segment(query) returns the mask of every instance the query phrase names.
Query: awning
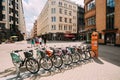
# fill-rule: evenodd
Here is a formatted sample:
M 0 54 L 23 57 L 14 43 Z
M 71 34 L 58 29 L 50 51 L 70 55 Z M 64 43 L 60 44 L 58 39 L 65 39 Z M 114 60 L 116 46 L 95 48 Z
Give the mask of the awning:
M 76 36 L 72 34 L 65 34 L 64 36 L 68 38 L 72 38 Z

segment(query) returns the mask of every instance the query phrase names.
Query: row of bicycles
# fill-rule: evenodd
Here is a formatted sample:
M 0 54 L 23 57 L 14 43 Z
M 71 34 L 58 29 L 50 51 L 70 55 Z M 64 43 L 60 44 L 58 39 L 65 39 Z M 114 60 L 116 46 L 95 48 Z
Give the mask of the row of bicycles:
M 28 71 L 33 74 L 39 73 L 38 72 L 41 67 L 42 68 L 45 70 L 52 70 L 50 69 L 54 67 L 57 68 L 61 68 L 63 64 L 64 65 L 71 65 L 73 63 L 77 63 L 82 61 L 89 60 L 93 57 L 94 52 L 92 50 L 91 52 L 91 47 L 87 45 L 82 45 L 78 46 L 73 46 L 63 47 L 65 46 L 59 47 L 55 47 L 57 46 L 51 47 L 37 47 L 33 49 L 29 50 L 16 50 L 11 52 L 11 56 L 13 64 L 18 68 L 22 68 L 20 67 L 25 66 Z M 19 53 L 21 53 L 19 52 L 24 53 L 24 59 L 21 57 Z M 35 55 L 36 55 L 36 57 L 32 56 Z

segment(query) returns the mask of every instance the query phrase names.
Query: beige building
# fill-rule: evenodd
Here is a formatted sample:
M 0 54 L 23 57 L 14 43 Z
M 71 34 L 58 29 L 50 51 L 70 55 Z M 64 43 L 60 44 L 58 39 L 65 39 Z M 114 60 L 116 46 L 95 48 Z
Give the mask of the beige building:
M 37 35 L 37 20 L 35 20 L 33 27 L 31 31 L 31 38 L 38 36 Z
M 22 40 L 23 38 L 24 36 L 25 38 L 26 32 L 25 22 L 24 15 L 22 1 L 23 0 L 0 0 L 0 34 L 2 34 L 0 37 L 2 39 L 7 39 L 11 36 L 18 36 L 19 40 Z
M 94 30 L 95 31 L 99 32 L 99 43 L 104 44 L 120 45 L 120 0 L 84 0 L 85 6 L 85 28 L 87 32 L 87 39 L 89 42 L 91 34 Z
M 45 5 L 42 11 L 38 17 L 37 22 L 37 34 L 38 36 L 42 36 L 43 35 L 47 37 L 47 39 L 52 40 L 59 40 L 70 39 L 76 36 L 77 30 L 77 5 L 74 3 L 67 0 L 48 0 Z
M 24 37 L 25 40 L 27 36 L 26 30 L 26 27 L 24 14 L 22 1 L 21 0 L 17 0 L 19 1 L 19 25 L 18 29 L 20 30 Z

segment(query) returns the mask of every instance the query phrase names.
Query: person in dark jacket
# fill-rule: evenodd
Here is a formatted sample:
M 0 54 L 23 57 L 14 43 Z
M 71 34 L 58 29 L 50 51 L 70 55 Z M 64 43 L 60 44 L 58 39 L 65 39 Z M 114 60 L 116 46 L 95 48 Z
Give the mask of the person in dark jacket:
M 47 41 L 46 37 L 43 37 L 44 45 L 46 45 L 46 39 Z

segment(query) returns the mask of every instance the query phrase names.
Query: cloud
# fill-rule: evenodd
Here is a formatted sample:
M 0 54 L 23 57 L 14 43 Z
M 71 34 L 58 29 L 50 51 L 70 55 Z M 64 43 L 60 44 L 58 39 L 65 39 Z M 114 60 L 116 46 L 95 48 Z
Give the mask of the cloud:
M 32 29 L 33 25 L 34 22 L 37 17 L 41 11 L 44 6 L 44 4 L 45 4 L 47 0 L 23 0 L 23 6 L 25 18 L 26 25 L 27 31 L 30 31 Z
M 42 10 L 47 0 L 22 0 L 23 2 L 23 6 L 25 19 L 27 31 L 31 31 L 31 30 L 33 26 L 33 24 Z M 81 4 L 83 7 L 83 1 L 85 0 L 70 0 L 76 3 L 77 4 Z

